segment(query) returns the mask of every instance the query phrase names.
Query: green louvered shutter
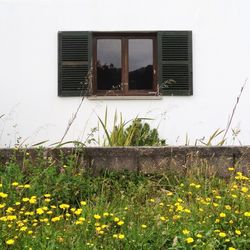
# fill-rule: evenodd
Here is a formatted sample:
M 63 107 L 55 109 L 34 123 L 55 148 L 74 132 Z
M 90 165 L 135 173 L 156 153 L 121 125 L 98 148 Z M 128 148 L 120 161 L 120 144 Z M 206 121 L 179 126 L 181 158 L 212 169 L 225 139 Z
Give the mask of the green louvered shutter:
M 90 94 L 91 84 L 89 80 L 88 81 L 91 67 L 91 55 L 92 47 L 91 36 L 91 32 L 76 32 L 71 31 L 67 32 L 59 32 L 58 35 L 58 96 L 81 96 Z
M 160 89 L 160 93 L 163 95 L 177 95 L 175 96 L 191 95 L 193 94 L 192 71 L 192 31 L 162 31 L 158 33 L 158 81 Z

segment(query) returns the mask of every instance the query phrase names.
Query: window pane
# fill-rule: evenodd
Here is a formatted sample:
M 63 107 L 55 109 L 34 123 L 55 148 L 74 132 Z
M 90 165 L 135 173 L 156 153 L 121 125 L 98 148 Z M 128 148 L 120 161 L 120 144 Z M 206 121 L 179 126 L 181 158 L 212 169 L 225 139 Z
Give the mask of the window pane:
M 120 89 L 121 79 L 121 40 L 119 39 L 98 39 L 97 42 L 97 89 L 100 90 L 111 90 Z
M 152 89 L 153 83 L 153 40 L 151 39 L 129 39 L 129 89 Z

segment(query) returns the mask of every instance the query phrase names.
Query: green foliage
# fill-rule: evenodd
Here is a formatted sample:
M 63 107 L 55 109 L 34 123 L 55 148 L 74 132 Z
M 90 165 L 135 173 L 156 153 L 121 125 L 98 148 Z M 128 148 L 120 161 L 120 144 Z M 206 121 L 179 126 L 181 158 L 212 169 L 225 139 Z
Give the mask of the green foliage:
M 250 249 L 250 205 L 249 201 L 250 193 L 250 179 L 236 168 L 228 168 L 228 173 L 230 177 L 226 180 L 215 177 L 207 177 L 192 167 L 185 176 L 178 176 L 168 173 L 161 175 L 147 175 L 131 172 L 104 172 L 98 176 L 91 176 L 78 166 L 78 154 L 73 154 L 68 156 L 60 155 L 59 159 L 43 158 L 42 151 L 34 163 L 27 152 L 22 163 L 17 163 L 14 158 L 5 164 L 0 164 L 0 249 L 13 249 L 17 250 L 30 249 L 80 249 L 172 249 L 241 249 L 245 250 Z
M 149 124 L 144 121 L 152 120 L 148 118 L 141 118 L 137 117 L 133 119 L 128 121 L 124 121 L 121 113 L 119 120 L 118 117 L 117 112 L 115 112 L 113 123 L 113 128 L 109 133 L 107 121 L 108 120 L 107 109 L 106 110 L 104 120 L 103 120 L 98 116 L 99 121 L 104 131 L 105 135 L 103 146 L 157 146 L 161 146 L 166 145 L 165 140 L 159 138 L 159 135 L 157 129 L 151 129 Z

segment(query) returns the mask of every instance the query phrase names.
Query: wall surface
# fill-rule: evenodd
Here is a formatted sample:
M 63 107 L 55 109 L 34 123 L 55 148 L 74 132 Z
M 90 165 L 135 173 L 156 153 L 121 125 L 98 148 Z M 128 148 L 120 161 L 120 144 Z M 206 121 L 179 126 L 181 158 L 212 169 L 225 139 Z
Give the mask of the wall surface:
M 65 140 L 77 139 L 83 141 L 92 128 L 97 126 L 97 115 L 103 117 L 107 106 L 111 124 L 115 110 L 122 113 L 124 118 L 128 119 L 138 116 L 154 118 L 152 125 L 159 126 L 160 135 L 165 138 L 169 144 L 176 145 L 185 143 L 186 133 L 190 139 L 190 144 L 194 144 L 196 140 L 205 137 L 205 141 L 217 128 L 224 129 L 245 79 L 250 76 L 250 19 L 249 15 L 250 1 L 246 0 L 174 0 L 158 0 L 154 1 L 144 0 L 131 1 L 104 0 L 0 0 L 0 115 L 5 114 L 0 120 L 0 147 L 8 147 L 14 145 L 18 139 L 23 143 L 31 145 L 44 140 L 49 140 L 48 144 L 59 141 L 63 134 L 72 115 L 81 101 L 79 97 L 70 98 L 57 97 L 57 31 L 76 30 L 107 31 L 152 30 L 193 30 L 193 78 L 194 96 L 184 97 L 164 97 L 160 100 L 91 100 L 86 98 Z M 228 136 L 228 144 L 239 143 L 238 139 L 244 145 L 250 145 L 250 117 L 249 113 L 250 101 L 250 84 L 249 79 L 244 90 L 235 114 L 231 128 L 240 131 L 235 142 L 230 129 Z

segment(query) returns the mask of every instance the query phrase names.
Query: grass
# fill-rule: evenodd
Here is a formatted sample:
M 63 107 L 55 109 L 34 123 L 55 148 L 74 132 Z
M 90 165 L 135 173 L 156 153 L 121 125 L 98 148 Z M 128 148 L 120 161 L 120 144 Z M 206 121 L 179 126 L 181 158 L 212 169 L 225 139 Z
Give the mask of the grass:
M 46 161 L 41 157 L 37 159 L 35 163 L 31 161 L 28 152 L 21 164 L 17 164 L 14 155 L 12 160 L 0 166 L 0 249 L 163 249 L 250 249 L 250 196 L 249 179 L 234 168 L 228 168 L 231 177 L 225 180 L 214 177 L 210 178 L 194 174 L 191 169 L 186 176 L 162 175 L 146 175 L 128 172 L 117 173 L 111 172 L 105 172 L 98 176 L 91 176 L 82 169 L 78 168 L 74 156 L 70 156 L 66 159 L 62 155 L 62 161 L 54 162 L 52 158 Z

